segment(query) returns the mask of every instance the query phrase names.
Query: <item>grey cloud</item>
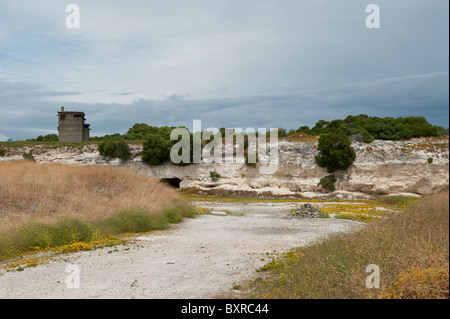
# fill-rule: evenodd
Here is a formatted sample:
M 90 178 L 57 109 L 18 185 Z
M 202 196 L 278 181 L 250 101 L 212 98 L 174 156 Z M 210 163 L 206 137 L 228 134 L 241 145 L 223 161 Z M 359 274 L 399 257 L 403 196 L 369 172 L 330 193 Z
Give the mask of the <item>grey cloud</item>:
M 436 73 L 427 75 L 396 78 L 361 85 L 332 87 L 287 94 L 271 94 L 248 97 L 195 100 L 179 97 L 170 97 L 164 100 L 140 100 L 130 104 L 75 103 L 42 101 L 28 85 L 23 85 L 23 95 L 16 94 L 13 100 L 2 98 L 2 115 L 0 119 L 0 133 L 10 136 L 16 139 L 34 137 L 39 134 L 56 132 L 56 114 L 61 104 L 71 109 L 84 111 L 91 126 L 93 135 L 100 135 L 116 133 L 125 133 L 134 123 L 145 123 L 156 126 L 175 126 L 182 125 L 192 128 L 192 120 L 202 120 L 203 128 L 213 127 L 270 128 L 274 127 L 297 128 L 303 125 L 312 125 L 320 119 L 330 120 L 363 113 L 372 116 L 424 116 L 434 124 L 448 127 L 448 98 L 446 94 L 448 86 L 448 73 Z M 13 89 L 18 92 L 22 89 L 18 85 Z
M 121 1 L 77 1 L 82 13 L 82 29 L 69 31 L 64 26 L 64 4 L 55 6 L 53 0 L 44 0 L 34 3 L 23 0 L 4 0 L 0 7 L 0 133 L 18 140 L 56 131 L 56 113 L 61 105 L 84 111 L 95 135 L 124 132 L 134 123 L 145 122 L 151 125 L 183 125 L 191 128 L 193 119 L 201 119 L 206 127 L 273 127 L 296 128 L 302 125 L 313 125 L 319 119 L 332 119 L 360 113 L 377 116 L 423 115 L 436 124 L 448 127 L 448 0 L 397 0 L 377 0 L 381 10 L 381 30 L 368 30 L 364 24 L 366 3 L 356 0 L 343 1 L 193 0 L 148 1 L 138 0 L 128 3 Z M 98 103 L 81 103 L 92 100 Z M 10 82 L 16 78 L 22 82 Z

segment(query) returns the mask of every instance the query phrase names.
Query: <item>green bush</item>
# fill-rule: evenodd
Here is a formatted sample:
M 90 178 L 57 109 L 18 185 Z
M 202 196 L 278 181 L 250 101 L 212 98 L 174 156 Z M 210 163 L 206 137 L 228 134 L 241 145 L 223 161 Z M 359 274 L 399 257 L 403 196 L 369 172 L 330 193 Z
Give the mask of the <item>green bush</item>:
M 123 160 L 128 160 L 131 156 L 131 155 L 129 147 L 127 143 L 123 141 L 116 142 L 112 140 L 107 140 L 102 142 L 101 142 L 98 147 L 98 152 L 99 150 L 100 155 L 111 158 L 119 158 Z
M 128 140 L 147 140 L 153 135 L 158 135 L 162 137 L 167 140 L 170 140 L 170 135 L 173 127 L 164 126 L 162 127 L 156 127 L 150 126 L 144 123 L 138 123 L 128 130 L 127 134 L 124 136 Z
M 302 126 L 296 132 L 303 132 L 312 135 L 320 135 L 333 132 L 343 131 L 349 136 L 355 134 L 362 133 L 365 143 L 370 143 L 375 139 L 390 140 L 409 139 L 415 137 L 423 137 L 438 136 L 446 132 L 444 128 L 432 125 L 423 117 L 414 117 L 416 116 L 394 118 L 390 117 L 381 118 L 377 117 L 370 117 L 364 114 L 356 116 L 349 115 L 345 120 L 338 119 L 331 121 L 321 120 L 316 123 L 314 127 Z
M 183 218 L 182 214 L 181 214 L 180 210 L 175 207 L 168 209 L 165 211 L 165 215 L 170 223 L 177 223 L 182 222 Z
M 215 171 L 210 171 L 210 178 L 214 181 L 216 181 L 220 179 L 221 177 L 221 175 Z
M 58 135 L 54 134 L 50 134 L 43 136 L 41 135 L 36 138 L 32 139 L 28 139 L 25 141 L 43 142 L 58 142 L 59 140 L 59 139 Z
M 183 217 L 192 218 L 194 218 L 197 214 L 197 210 L 186 202 L 180 199 L 174 199 L 173 203 L 173 207 L 175 207 L 180 213 Z
M 32 150 L 28 151 L 30 152 L 23 152 L 22 156 L 23 156 L 24 159 L 30 161 L 34 162 L 36 161 L 32 153 Z
M 13 236 L 15 238 L 14 242 L 17 247 L 16 251 L 27 251 L 36 247 L 42 248 L 51 247 L 55 247 L 69 244 L 77 242 L 87 242 L 93 239 L 96 234 L 92 225 L 86 222 L 76 219 L 64 218 L 59 220 L 54 224 L 48 224 L 40 222 L 32 222 L 26 223 L 23 227 L 19 228 Z
M 49 232 L 50 236 L 51 246 L 61 246 L 66 245 L 77 242 L 87 242 L 93 239 L 95 235 L 94 227 L 90 224 L 81 220 L 72 218 L 64 218 L 59 220 L 56 224 L 48 227 Z
M 143 161 L 151 165 L 159 165 L 170 159 L 170 150 L 173 145 L 173 141 L 167 140 L 163 137 L 159 135 L 155 134 L 151 134 L 147 140 L 143 144 L 143 150 L 142 157 Z
M 320 185 L 325 189 L 327 189 L 333 192 L 336 190 L 335 187 L 336 177 L 333 175 L 328 175 L 330 176 L 323 177 L 318 184 L 318 186 Z
M 127 159 L 131 158 L 131 154 L 129 146 L 126 142 L 122 141 L 119 141 L 117 144 L 117 157 L 123 160 L 127 160 Z
M 111 140 L 107 140 L 102 142 L 101 142 L 98 147 L 98 152 L 99 150 L 100 155 L 111 158 L 116 158 L 117 156 L 117 143 Z
M 430 156 L 427 160 L 427 161 L 429 164 L 433 163 L 433 158 L 431 157 Z
M 35 247 L 39 247 L 43 248 L 48 247 L 52 247 L 51 238 L 48 225 L 42 223 L 30 222 L 21 227 L 14 235 L 13 233 L 14 238 L 13 242 L 17 247 L 16 251 L 20 252 L 23 251 L 27 251 Z
M 345 170 L 353 163 L 356 158 L 356 153 L 351 146 L 351 142 L 348 136 L 342 132 L 337 133 L 333 133 L 323 134 L 319 138 L 318 149 L 321 153 L 315 157 L 316 162 L 319 166 L 327 168 L 328 173 L 332 173 L 337 170 Z
M 0 156 L 4 156 L 6 153 L 6 149 L 0 146 Z
M 129 233 L 146 232 L 152 230 L 156 228 L 156 222 L 155 217 L 143 210 L 137 209 L 131 209 L 118 212 L 115 216 L 107 220 L 104 224 L 105 225 L 109 226 L 110 230 L 116 233 Z

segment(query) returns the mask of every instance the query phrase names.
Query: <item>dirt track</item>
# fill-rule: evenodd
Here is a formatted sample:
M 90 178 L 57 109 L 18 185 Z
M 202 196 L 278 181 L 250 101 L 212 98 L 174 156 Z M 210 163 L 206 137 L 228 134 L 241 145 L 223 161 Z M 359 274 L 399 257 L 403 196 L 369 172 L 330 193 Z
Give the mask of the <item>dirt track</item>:
M 233 285 L 242 284 L 243 280 L 259 275 L 255 270 L 269 262 L 274 254 L 285 252 L 291 248 L 306 245 L 321 237 L 332 233 L 349 231 L 359 224 L 348 220 L 294 218 L 286 216 L 290 207 L 287 203 L 270 204 L 255 202 L 243 204 L 208 203 L 202 202 L 200 206 L 212 208 L 213 212 L 227 210 L 231 211 L 234 215 L 223 215 L 209 214 L 190 219 L 169 229 L 138 237 L 135 242 L 127 245 L 76 253 L 55 261 L 22 271 L 4 272 L 0 277 L 0 298 L 211 298 L 231 291 Z M 80 288 L 67 288 L 66 280 L 70 274 L 66 272 L 67 265 L 76 265 L 79 270 Z

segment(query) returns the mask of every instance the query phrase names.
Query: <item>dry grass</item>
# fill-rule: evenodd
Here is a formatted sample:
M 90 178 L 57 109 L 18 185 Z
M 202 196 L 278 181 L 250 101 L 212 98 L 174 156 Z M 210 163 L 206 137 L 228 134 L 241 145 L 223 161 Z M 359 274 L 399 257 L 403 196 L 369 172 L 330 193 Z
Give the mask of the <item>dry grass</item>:
M 83 247 L 92 247 L 92 243 L 102 242 L 113 238 L 113 242 L 117 241 L 116 235 L 166 229 L 170 223 L 179 223 L 185 217 L 194 218 L 197 212 L 173 189 L 155 180 L 134 173 L 123 168 L 115 168 L 104 166 L 83 166 L 52 164 L 38 164 L 27 161 L 8 163 L 0 163 L 0 261 L 23 256 L 29 252 L 53 250 L 63 247 Z
M 314 143 L 318 143 L 319 136 L 315 136 L 311 135 L 301 132 L 288 136 L 280 139 L 282 140 L 291 142 L 295 142 Z
M 82 166 L 55 164 L 37 164 L 26 161 L 7 163 L 0 163 L 0 233 L 32 219 L 51 221 L 66 216 L 73 218 L 80 218 L 87 221 L 96 221 L 110 217 L 115 212 L 128 209 L 137 208 L 144 210 L 151 214 L 159 212 L 172 203 L 174 199 L 180 197 L 176 191 L 155 180 L 141 176 L 122 168 L 117 168 L 97 166 Z
M 387 218 L 370 223 L 362 230 L 354 233 L 332 237 L 312 246 L 296 249 L 278 260 L 274 260 L 267 267 L 270 273 L 265 272 L 265 278 L 260 278 L 250 284 L 249 297 L 256 298 L 329 298 L 335 299 L 358 298 L 449 298 L 449 195 L 445 194 L 424 198 L 402 212 L 394 213 Z M 372 263 L 380 268 L 380 288 L 367 289 L 366 284 L 366 267 Z

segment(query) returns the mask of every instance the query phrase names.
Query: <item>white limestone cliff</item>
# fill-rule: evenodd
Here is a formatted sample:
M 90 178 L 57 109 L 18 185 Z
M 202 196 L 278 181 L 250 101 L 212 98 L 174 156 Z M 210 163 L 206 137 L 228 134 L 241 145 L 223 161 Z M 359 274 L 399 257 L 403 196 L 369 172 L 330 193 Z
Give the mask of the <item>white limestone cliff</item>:
M 95 144 L 90 144 L 80 149 L 69 147 L 52 149 L 41 146 L 28 147 L 17 149 L 7 149 L 7 153 L 0 161 L 22 160 L 22 152 L 32 151 L 37 163 L 62 163 L 86 165 L 103 165 L 124 166 L 146 176 L 161 179 L 177 178 L 181 180 L 180 186 L 185 189 L 194 189 L 201 192 L 230 193 L 247 193 L 310 197 L 364 198 L 374 195 L 407 194 L 425 195 L 438 193 L 449 190 L 449 138 L 419 138 L 406 141 L 387 141 L 377 140 L 370 144 L 355 142 L 351 143 L 357 154 L 357 160 L 345 171 L 338 171 L 334 173 L 337 178 L 335 193 L 329 194 L 318 185 L 321 178 L 328 175 L 326 169 L 319 167 L 315 164 L 314 156 L 318 154 L 316 142 L 279 141 L 279 161 L 276 171 L 270 174 L 265 173 L 263 164 L 258 164 L 257 168 L 248 167 L 243 163 L 226 163 L 198 164 L 187 166 L 177 166 L 167 163 L 160 166 L 150 166 L 143 163 L 141 158 L 142 146 L 131 145 L 132 159 L 125 162 L 118 159 L 107 159 L 100 155 Z M 221 177 L 216 180 L 211 180 L 210 171 L 216 171 Z M 428 158 L 433 158 L 432 163 L 428 163 Z

